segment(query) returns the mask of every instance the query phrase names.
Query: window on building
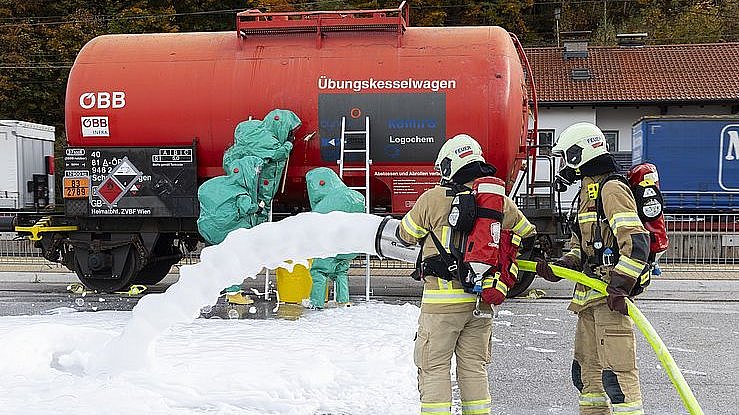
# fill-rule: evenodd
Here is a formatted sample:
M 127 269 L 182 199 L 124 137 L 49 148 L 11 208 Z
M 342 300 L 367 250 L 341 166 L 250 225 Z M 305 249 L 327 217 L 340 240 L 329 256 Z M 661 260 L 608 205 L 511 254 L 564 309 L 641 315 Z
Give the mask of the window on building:
M 551 147 L 541 147 L 540 146 L 538 154 L 541 155 L 551 155 L 551 149 L 554 139 L 554 134 L 555 130 L 551 129 L 541 130 L 541 128 L 538 132 L 538 144 L 541 146 L 546 145 Z
M 615 152 L 619 151 L 618 148 L 619 131 L 603 131 L 604 136 L 605 136 L 609 152 Z

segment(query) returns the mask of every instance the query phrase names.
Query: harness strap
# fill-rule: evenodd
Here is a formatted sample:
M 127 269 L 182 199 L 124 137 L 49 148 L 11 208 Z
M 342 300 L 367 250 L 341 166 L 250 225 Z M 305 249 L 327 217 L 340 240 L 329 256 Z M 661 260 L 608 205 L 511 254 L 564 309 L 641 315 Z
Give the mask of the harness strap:
M 599 184 L 597 196 L 595 200 L 596 204 L 596 212 L 597 218 L 595 222 L 594 232 L 592 241 L 595 255 L 595 260 L 597 264 L 603 264 L 603 253 L 606 248 L 603 242 L 601 222 L 605 219 L 605 215 L 602 198 L 602 191 L 605 184 L 612 180 L 617 180 L 625 184 L 630 189 L 628 181 L 624 176 L 618 174 L 613 174 L 604 178 Z M 614 254 L 618 255 L 618 246 L 615 246 L 614 250 Z
M 429 232 L 429 233 L 435 246 L 439 252 L 443 262 L 447 266 L 449 271 L 459 277 L 458 267 L 458 263 L 446 250 L 443 245 L 435 235 L 433 231 Z
M 480 207 L 477 207 L 477 216 L 483 218 L 487 218 L 496 220 L 503 223 L 504 216 L 502 212 L 492 209 Z

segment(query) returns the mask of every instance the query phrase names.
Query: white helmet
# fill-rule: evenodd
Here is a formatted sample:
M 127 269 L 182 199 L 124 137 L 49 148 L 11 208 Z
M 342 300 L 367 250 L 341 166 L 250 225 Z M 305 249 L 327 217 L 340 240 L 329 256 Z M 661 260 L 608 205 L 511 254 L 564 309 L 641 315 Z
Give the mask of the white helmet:
M 482 155 L 482 149 L 478 142 L 473 138 L 466 134 L 458 134 L 444 143 L 439 152 L 434 165 L 435 169 L 441 173 L 442 181 L 448 181 L 464 166 L 476 161 L 486 162 Z
M 580 122 L 572 125 L 566 128 L 559 136 L 552 150 L 552 154 L 563 157 L 565 164 L 573 169 L 577 169 L 589 161 L 601 155 L 608 153 L 607 145 L 605 137 L 603 133 L 596 125 L 586 122 Z

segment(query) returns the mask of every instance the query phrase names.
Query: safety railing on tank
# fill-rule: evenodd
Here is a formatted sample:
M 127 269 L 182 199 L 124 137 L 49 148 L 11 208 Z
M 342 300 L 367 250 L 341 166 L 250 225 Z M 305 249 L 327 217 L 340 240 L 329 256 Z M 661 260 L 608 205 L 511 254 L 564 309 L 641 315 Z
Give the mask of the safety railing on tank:
M 519 56 L 524 71 L 526 82 L 523 86 L 526 100 L 523 104 L 525 108 L 530 108 L 529 116 L 532 116 L 532 129 L 528 130 L 528 124 L 526 128 L 528 131 L 519 149 L 519 156 L 524 155 L 527 161 L 531 158 L 531 184 L 533 185 L 536 175 L 537 146 L 539 146 L 538 137 L 538 98 L 535 79 L 532 68 L 521 43 L 517 36 L 513 32 L 508 32 L 511 38 Z M 530 96 L 526 92 L 530 92 Z
M 241 38 L 247 38 L 253 36 L 273 35 L 299 33 L 316 33 L 317 47 L 321 47 L 323 34 L 333 32 L 369 31 L 394 33 L 397 37 L 397 45 L 401 45 L 401 36 L 409 23 L 409 7 L 404 0 L 397 9 L 355 10 L 286 12 L 263 12 L 257 9 L 247 10 L 237 14 L 236 25 L 237 35 Z

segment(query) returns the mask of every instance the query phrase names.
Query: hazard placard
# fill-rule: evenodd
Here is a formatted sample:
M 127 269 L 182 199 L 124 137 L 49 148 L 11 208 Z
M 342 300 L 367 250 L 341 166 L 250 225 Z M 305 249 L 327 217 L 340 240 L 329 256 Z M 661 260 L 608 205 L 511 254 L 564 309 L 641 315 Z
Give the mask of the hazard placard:
M 80 196 L 77 200 L 71 200 L 64 206 L 75 216 L 171 217 L 175 218 L 198 217 L 198 210 L 195 147 L 109 147 L 87 148 L 67 148 L 68 154 L 79 154 L 79 156 L 69 158 L 69 163 L 65 158 L 65 171 L 88 172 L 88 190 L 84 197 Z M 179 164 L 171 163 L 153 162 L 154 157 L 162 154 L 188 158 L 193 162 Z M 69 194 L 78 192 L 70 181 Z M 65 179 L 78 179 L 71 176 Z
M 115 204 L 119 198 L 123 193 L 124 190 L 116 181 L 109 177 L 98 187 L 96 189 L 95 194 L 102 198 L 107 204 L 111 206 Z
M 90 177 L 64 177 L 63 184 L 63 194 L 65 199 L 85 199 L 89 197 L 90 183 Z

